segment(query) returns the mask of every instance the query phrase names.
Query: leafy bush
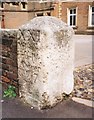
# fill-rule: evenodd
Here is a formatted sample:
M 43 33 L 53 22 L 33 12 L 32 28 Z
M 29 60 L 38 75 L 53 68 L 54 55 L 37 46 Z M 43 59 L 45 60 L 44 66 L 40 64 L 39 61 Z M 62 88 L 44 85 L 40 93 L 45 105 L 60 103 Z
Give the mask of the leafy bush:
M 4 91 L 4 93 L 3 97 L 10 97 L 8 98 L 16 97 L 16 91 L 15 93 L 16 88 L 13 86 L 9 85 L 7 90 Z

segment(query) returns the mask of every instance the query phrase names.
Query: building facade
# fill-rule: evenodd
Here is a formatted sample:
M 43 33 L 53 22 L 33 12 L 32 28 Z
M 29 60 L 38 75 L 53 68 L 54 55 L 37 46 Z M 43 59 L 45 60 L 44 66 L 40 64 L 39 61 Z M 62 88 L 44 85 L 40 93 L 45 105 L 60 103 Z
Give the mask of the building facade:
M 14 29 L 17 28 L 23 24 L 24 24 L 28 21 L 37 16 L 50 15 L 52 15 L 53 9 L 52 4 L 51 2 L 47 3 L 48 2 L 44 3 L 41 3 L 41 4 L 37 2 L 4 2 L 6 3 L 1 3 L 0 8 L 1 15 L 0 13 L 1 19 L 1 24 L 2 28 Z
M 69 25 L 72 26 L 75 32 L 75 33 L 80 34 L 93 34 L 94 24 L 94 2 L 33 2 L 27 1 L 29 2 L 1 2 L 0 5 L 0 24 L 2 28 L 14 29 L 18 28 L 23 24 L 24 24 L 28 21 L 34 18 L 34 17 L 43 16 L 53 16 L 57 17 L 62 20 Z
M 75 32 L 79 34 L 93 34 L 94 24 L 94 2 L 66 2 L 68 3 L 64 2 L 66 3 L 62 3 L 62 20 L 65 22 L 69 25 L 73 27 Z

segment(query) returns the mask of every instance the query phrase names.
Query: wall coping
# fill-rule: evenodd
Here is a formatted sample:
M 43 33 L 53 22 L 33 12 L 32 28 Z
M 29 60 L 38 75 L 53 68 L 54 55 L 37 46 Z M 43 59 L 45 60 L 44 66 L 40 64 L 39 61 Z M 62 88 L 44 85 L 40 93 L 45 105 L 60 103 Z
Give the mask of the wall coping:
M 17 29 L 0 29 L 0 31 L 8 31 L 15 30 L 19 30 Z

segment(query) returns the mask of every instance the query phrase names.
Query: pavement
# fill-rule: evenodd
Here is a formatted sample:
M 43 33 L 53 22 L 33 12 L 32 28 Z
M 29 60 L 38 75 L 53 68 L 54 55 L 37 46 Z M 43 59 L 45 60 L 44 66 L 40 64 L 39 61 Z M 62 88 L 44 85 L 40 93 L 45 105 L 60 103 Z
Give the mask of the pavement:
M 4 101 L 2 101 L 2 117 L 5 118 L 92 118 L 93 113 L 92 113 L 94 110 L 94 108 L 87 106 L 83 104 L 81 104 L 72 100 L 72 99 L 65 100 L 62 102 L 58 104 L 54 107 L 50 109 L 42 110 L 38 110 L 34 108 L 33 109 L 27 104 L 25 104 L 18 98 L 14 99 L 4 99 Z M 92 46 L 94 45 L 93 38 L 94 36 L 88 35 L 74 35 L 73 38 L 75 41 L 75 67 L 81 66 L 86 64 L 90 64 L 90 63 L 94 62 L 92 58 Z
M 75 102 L 72 100 L 71 99 L 65 100 L 62 102 L 58 104 L 54 107 L 50 109 L 42 110 L 32 109 L 29 105 L 25 104 L 23 104 L 19 98 L 15 98 L 17 99 L 5 99 L 2 105 L 3 108 L 2 111 L 3 118 L 92 118 L 92 110 L 94 110 L 93 108 L 85 106 L 85 105 L 77 103 L 78 102 Z
M 94 35 L 75 35 L 74 34 L 73 39 L 75 42 L 75 62 L 74 60 L 75 64 L 75 68 L 76 67 L 84 65 L 89 64 L 93 62 L 94 63 L 93 54 L 92 50 L 93 52 L 94 40 Z

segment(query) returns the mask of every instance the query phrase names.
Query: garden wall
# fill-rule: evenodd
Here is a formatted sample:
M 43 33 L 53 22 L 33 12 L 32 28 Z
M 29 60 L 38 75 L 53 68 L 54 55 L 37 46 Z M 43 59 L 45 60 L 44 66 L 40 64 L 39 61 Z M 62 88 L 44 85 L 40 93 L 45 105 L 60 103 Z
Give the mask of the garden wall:
M 0 66 L 1 80 L 2 84 L 3 82 L 3 87 L 4 89 L 8 87 L 9 84 L 14 85 L 16 88 L 17 94 L 18 92 L 18 75 L 17 70 L 18 72 L 17 67 L 17 43 L 16 34 L 17 36 L 16 30 L 8 30 L 4 29 L 6 30 L 1 30 L 0 32 L 1 36 L 0 34 L 1 38 L 0 43 Z

